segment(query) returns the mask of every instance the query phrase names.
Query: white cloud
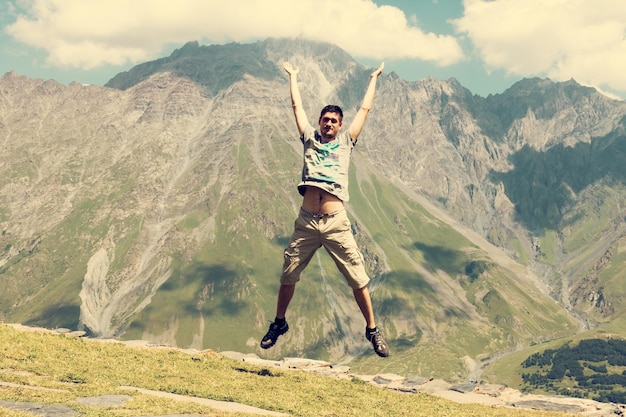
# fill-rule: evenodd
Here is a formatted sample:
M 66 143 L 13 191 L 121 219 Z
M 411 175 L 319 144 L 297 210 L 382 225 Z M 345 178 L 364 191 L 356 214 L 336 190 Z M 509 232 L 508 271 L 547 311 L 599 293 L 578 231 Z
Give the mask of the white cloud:
M 464 0 L 465 12 L 463 17 L 455 21 L 457 32 L 466 34 L 489 69 L 501 69 L 514 76 L 546 76 L 556 81 L 563 81 L 572 78 L 582 84 L 626 92 L 626 78 L 623 73 L 626 66 L 626 0 Z
M 46 50 L 48 65 L 63 67 L 93 68 L 102 65 L 142 61 L 158 56 L 165 45 L 197 40 L 203 43 L 243 42 L 270 37 L 301 37 L 335 43 L 355 57 L 378 59 L 408 58 L 426 60 L 441 65 L 449 65 L 463 59 L 462 50 L 454 37 L 424 32 L 409 22 L 403 12 L 395 7 L 375 5 L 372 0 L 243 0 L 227 2 L 220 0 L 110 0 L 20 0 L 24 12 L 5 30 L 15 39 L 25 44 Z

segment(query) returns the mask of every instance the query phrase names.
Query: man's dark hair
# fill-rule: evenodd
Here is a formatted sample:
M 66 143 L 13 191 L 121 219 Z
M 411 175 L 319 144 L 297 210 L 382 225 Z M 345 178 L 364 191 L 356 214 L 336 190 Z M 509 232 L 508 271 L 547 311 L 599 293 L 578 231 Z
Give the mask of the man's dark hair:
M 335 105 L 327 105 L 321 110 L 320 115 L 320 119 L 325 113 L 330 112 L 339 114 L 341 121 L 343 118 L 343 114 L 342 110 L 339 106 Z

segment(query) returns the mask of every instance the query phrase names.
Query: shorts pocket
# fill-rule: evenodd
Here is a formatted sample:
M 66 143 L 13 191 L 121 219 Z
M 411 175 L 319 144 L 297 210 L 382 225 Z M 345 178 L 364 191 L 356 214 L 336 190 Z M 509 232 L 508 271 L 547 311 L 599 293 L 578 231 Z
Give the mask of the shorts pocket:
M 364 263 L 364 259 L 361 253 L 358 249 L 358 248 L 353 247 L 349 248 L 343 247 L 345 255 L 345 260 L 349 263 L 354 266 L 356 266 L 360 265 Z
M 284 251 L 283 274 L 287 275 L 291 273 L 298 267 L 299 263 L 299 256 L 297 252 L 290 252 L 287 250 Z

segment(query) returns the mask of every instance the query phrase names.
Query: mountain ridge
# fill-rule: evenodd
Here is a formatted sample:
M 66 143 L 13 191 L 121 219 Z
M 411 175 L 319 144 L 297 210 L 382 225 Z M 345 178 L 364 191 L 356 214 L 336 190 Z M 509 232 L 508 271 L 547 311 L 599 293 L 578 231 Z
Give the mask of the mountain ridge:
M 0 140 L 3 147 L 0 221 L 2 228 L 0 274 L 8 289 L 0 301 L 2 318 L 49 327 L 83 327 L 98 335 L 160 340 L 177 346 L 254 351 L 272 313 L 281 257 L 299 202 L 295 187 L 300 167 L 299 147 L 281 63 L 287 59 L 301 68 L 300 80 L 305 108 L 311 118 L 328 101 L 342 104 L 347 121 L 353 116 L 370 73 L 336 46 L 298 40 L 272 39 L 251 44 L 203 47 L 190 42 L 167 58 L 137 66 L 101 87 L 33 80 L 10 73 L 0 79 Z M 371 114 L 354 153 L 349 211 L 370 272 L 377 314 L 397 356 L 384 366 L 395 371 L 419 370 L 450 379 L 463 378 L 463 357 L 484 358 L 493 354 L 578 333 L 581 319 L 588 329 L 620 316 L 618 274 L 603 276 L 610 268 L 619 270 L 623 189 L 619 160 L 626 106 L 570 81 L 524 80 L 499 95 L 483 98 L 472 94 L 454 79 L 407 82 L 392 74 L 382 74 Z M 319 254 L 307 271 L 294 302 L 292 333 L 267 356 L 294 354 L 326 359 L 351 358 L 358 367 L 374 366 L 365 340 L 355 339 L 363 332 L 361 319 L 330 262 Z M 586 300 L 602 287 L 602 299 L 613 304 L 614 310 L 590 308 Z M 595 159 L 596 177 L 574 177 L 574 172 Z M 599 263 L 608 248 L 615 248 L 611 261 Z M 560 189 L 565 172 L 575 179 Z M 613 161 L 602 173 L 600 160 Z M 438 361 L 427 360 L 436 350 Z M 229 335 L 219 342 L 215 334 Z M 585 272 L 596 269 L 595 279 Z

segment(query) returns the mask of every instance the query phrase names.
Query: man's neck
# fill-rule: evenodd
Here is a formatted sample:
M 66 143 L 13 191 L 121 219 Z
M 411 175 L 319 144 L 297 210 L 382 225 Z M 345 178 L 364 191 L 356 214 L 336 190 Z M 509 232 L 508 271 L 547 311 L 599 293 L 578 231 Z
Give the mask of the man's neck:
M 332 141 L 336 139 L 336 136 L 326 136 L 322 134 L 320 134 L 321 142 L 323 143 L 327 143 Z

